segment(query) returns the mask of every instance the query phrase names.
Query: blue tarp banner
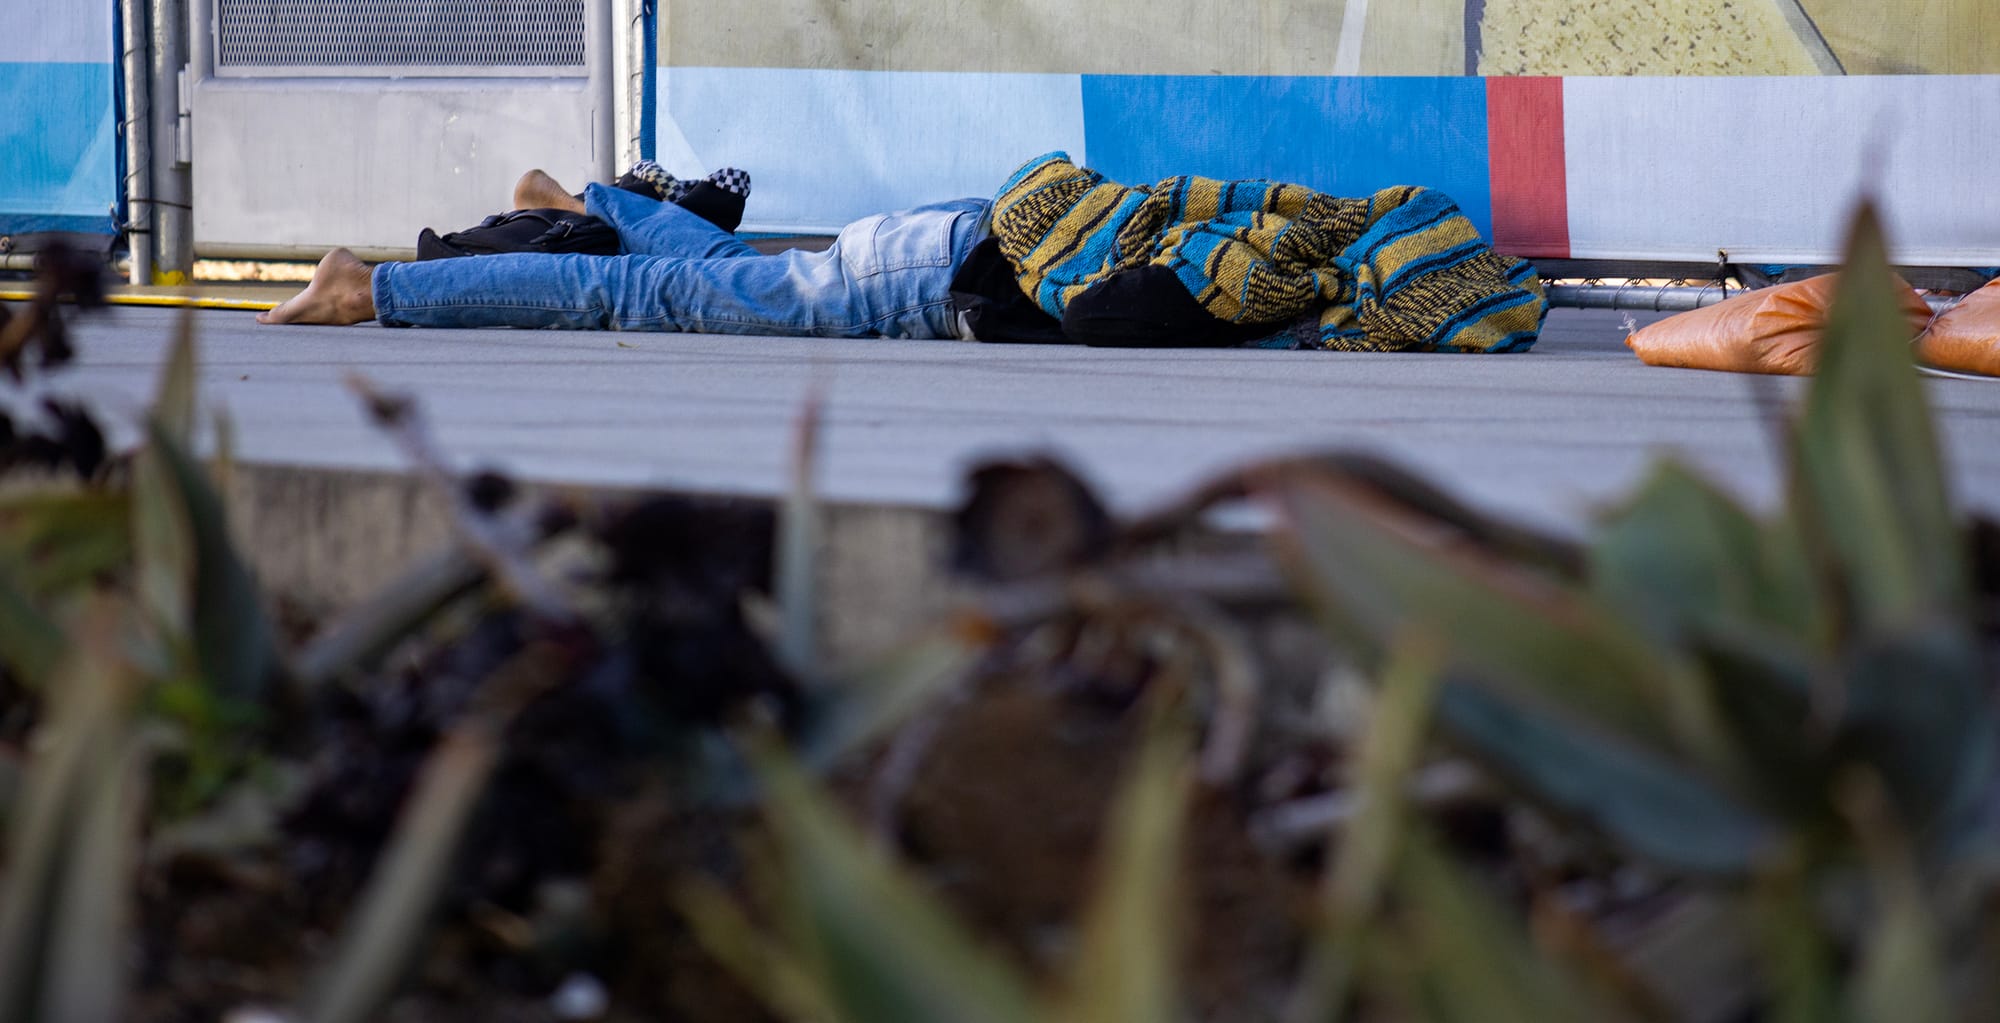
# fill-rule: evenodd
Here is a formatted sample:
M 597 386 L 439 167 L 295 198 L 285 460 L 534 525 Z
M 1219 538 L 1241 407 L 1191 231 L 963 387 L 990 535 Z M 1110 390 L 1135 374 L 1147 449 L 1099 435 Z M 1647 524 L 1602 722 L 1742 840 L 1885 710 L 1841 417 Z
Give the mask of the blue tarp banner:
M 118 193 L 117 108 L 113 4 L 54 0 L 10 0 L 6 7 L 4 31 L 0 31 L 0 235 L 56 231 L 114 233 Z

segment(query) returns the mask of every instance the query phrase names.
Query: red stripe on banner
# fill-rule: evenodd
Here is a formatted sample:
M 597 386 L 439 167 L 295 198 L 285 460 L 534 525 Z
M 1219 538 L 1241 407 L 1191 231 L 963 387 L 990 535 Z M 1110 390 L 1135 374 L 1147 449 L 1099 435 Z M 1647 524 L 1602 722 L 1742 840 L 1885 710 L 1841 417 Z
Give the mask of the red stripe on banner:
M 1496 77 L 1487 79 L 1489 154 L 1495 248 L 1508 254 L 1527 257 L 1566 258 L 1570 256 L 1562 78 L 1549 77 Z

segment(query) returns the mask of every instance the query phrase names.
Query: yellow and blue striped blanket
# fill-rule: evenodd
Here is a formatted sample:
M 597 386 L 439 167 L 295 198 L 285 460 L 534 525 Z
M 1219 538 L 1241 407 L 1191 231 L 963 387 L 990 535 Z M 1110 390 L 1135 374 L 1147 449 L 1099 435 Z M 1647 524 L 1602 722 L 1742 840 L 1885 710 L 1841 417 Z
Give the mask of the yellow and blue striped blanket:
M 1336 198 L 1299 185 L 1181 176 L 1138 187 L 1119 185 L 1055 152 L 1031 160 L 1011 176 L 994 201 L 993 230 L 1026 295 L 1058 319 L 1071 299 L 1117 272 L 1148 264 L 1167 265 L 1206 311 L 1230 323 L 1284 325 L 1318 312 L 1316 348 L 1361 351 L 1519 352 L 1533 345 L 1548 308 L 1540 280 L 1529 263 L 1495 253 L 1448 196 L 1423 187 L 1393 187 L 1359 199 Z

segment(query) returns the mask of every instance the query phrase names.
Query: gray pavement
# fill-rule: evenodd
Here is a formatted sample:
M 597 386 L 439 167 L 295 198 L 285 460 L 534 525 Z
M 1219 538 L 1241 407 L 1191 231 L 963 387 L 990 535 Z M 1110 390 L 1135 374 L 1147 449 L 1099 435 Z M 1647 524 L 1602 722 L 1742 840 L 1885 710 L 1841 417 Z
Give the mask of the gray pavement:
M 1593 511 L 1629 489 L 1656 457 L 1673 453 L 1758 505 L 1776 501 L 1781 482 L 1752 381 L 1733 375 L 1644 367 L 1622 347 L 1624 313 L 1558 310 L 1537 349 L 1521 356 L 1369 355 L 1190 350 L 1135 352 L 1047 346 L 643 334 L 257 326 L 246 313 L 199 312 L 203 397 L 233 420 L 238 456 L 251 462 L 371 469 L 398 468 L 398 454 L 366 425 L 341 380 L 350 370 L 419 395 L 444 446 L 468 465 L 490 463 L 530 479 L 755 495 L 779 494 L 787 479 L 791 424 L 815 379 L 829 397 L 820 478 L 825 494 L 845 502 L 943 507 L 956 500 L 962 469 L 977 456 L 1050 448 L 1070 459 L 1120 507 L 1132 510 L 1169 497 L 1230 463 L 1280 452 L 1339 447 L 1367 449 L 1402 459 L 1480 505 L 1560 528 L 1579 528 Z M 175 312 L 127 307 L 79 325 L 80 366 L 57 381 L 128 423 L 152 391 Z M 2000 513 L 2000 383 L 1943 380 L 1930 384 L 1962 502 Z M 1764 394 L 1796 397 L 1800 381 L 1771 380 Z

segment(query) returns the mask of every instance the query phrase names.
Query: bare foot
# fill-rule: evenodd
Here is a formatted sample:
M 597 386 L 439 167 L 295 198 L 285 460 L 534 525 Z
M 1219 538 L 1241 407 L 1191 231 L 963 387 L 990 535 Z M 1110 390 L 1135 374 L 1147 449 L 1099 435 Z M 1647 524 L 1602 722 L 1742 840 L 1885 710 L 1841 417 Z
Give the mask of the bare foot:
M 372 270 L 347 248 L 334 248 L 320 261 L 309 284 L 302 292 L 271 310 L 257 315 L 258 322 L 268 324 L 302 324 L 351 325 L 374 319 L 376 314 L 372 295 Z
M 553 208 L 578 213 L 586 213 L 586 208 L 583 202 L 568 192 L 554 179 L 542 170 L 536 169 L 525 173 L 515 187 L 513 199 L 515 209 Z

